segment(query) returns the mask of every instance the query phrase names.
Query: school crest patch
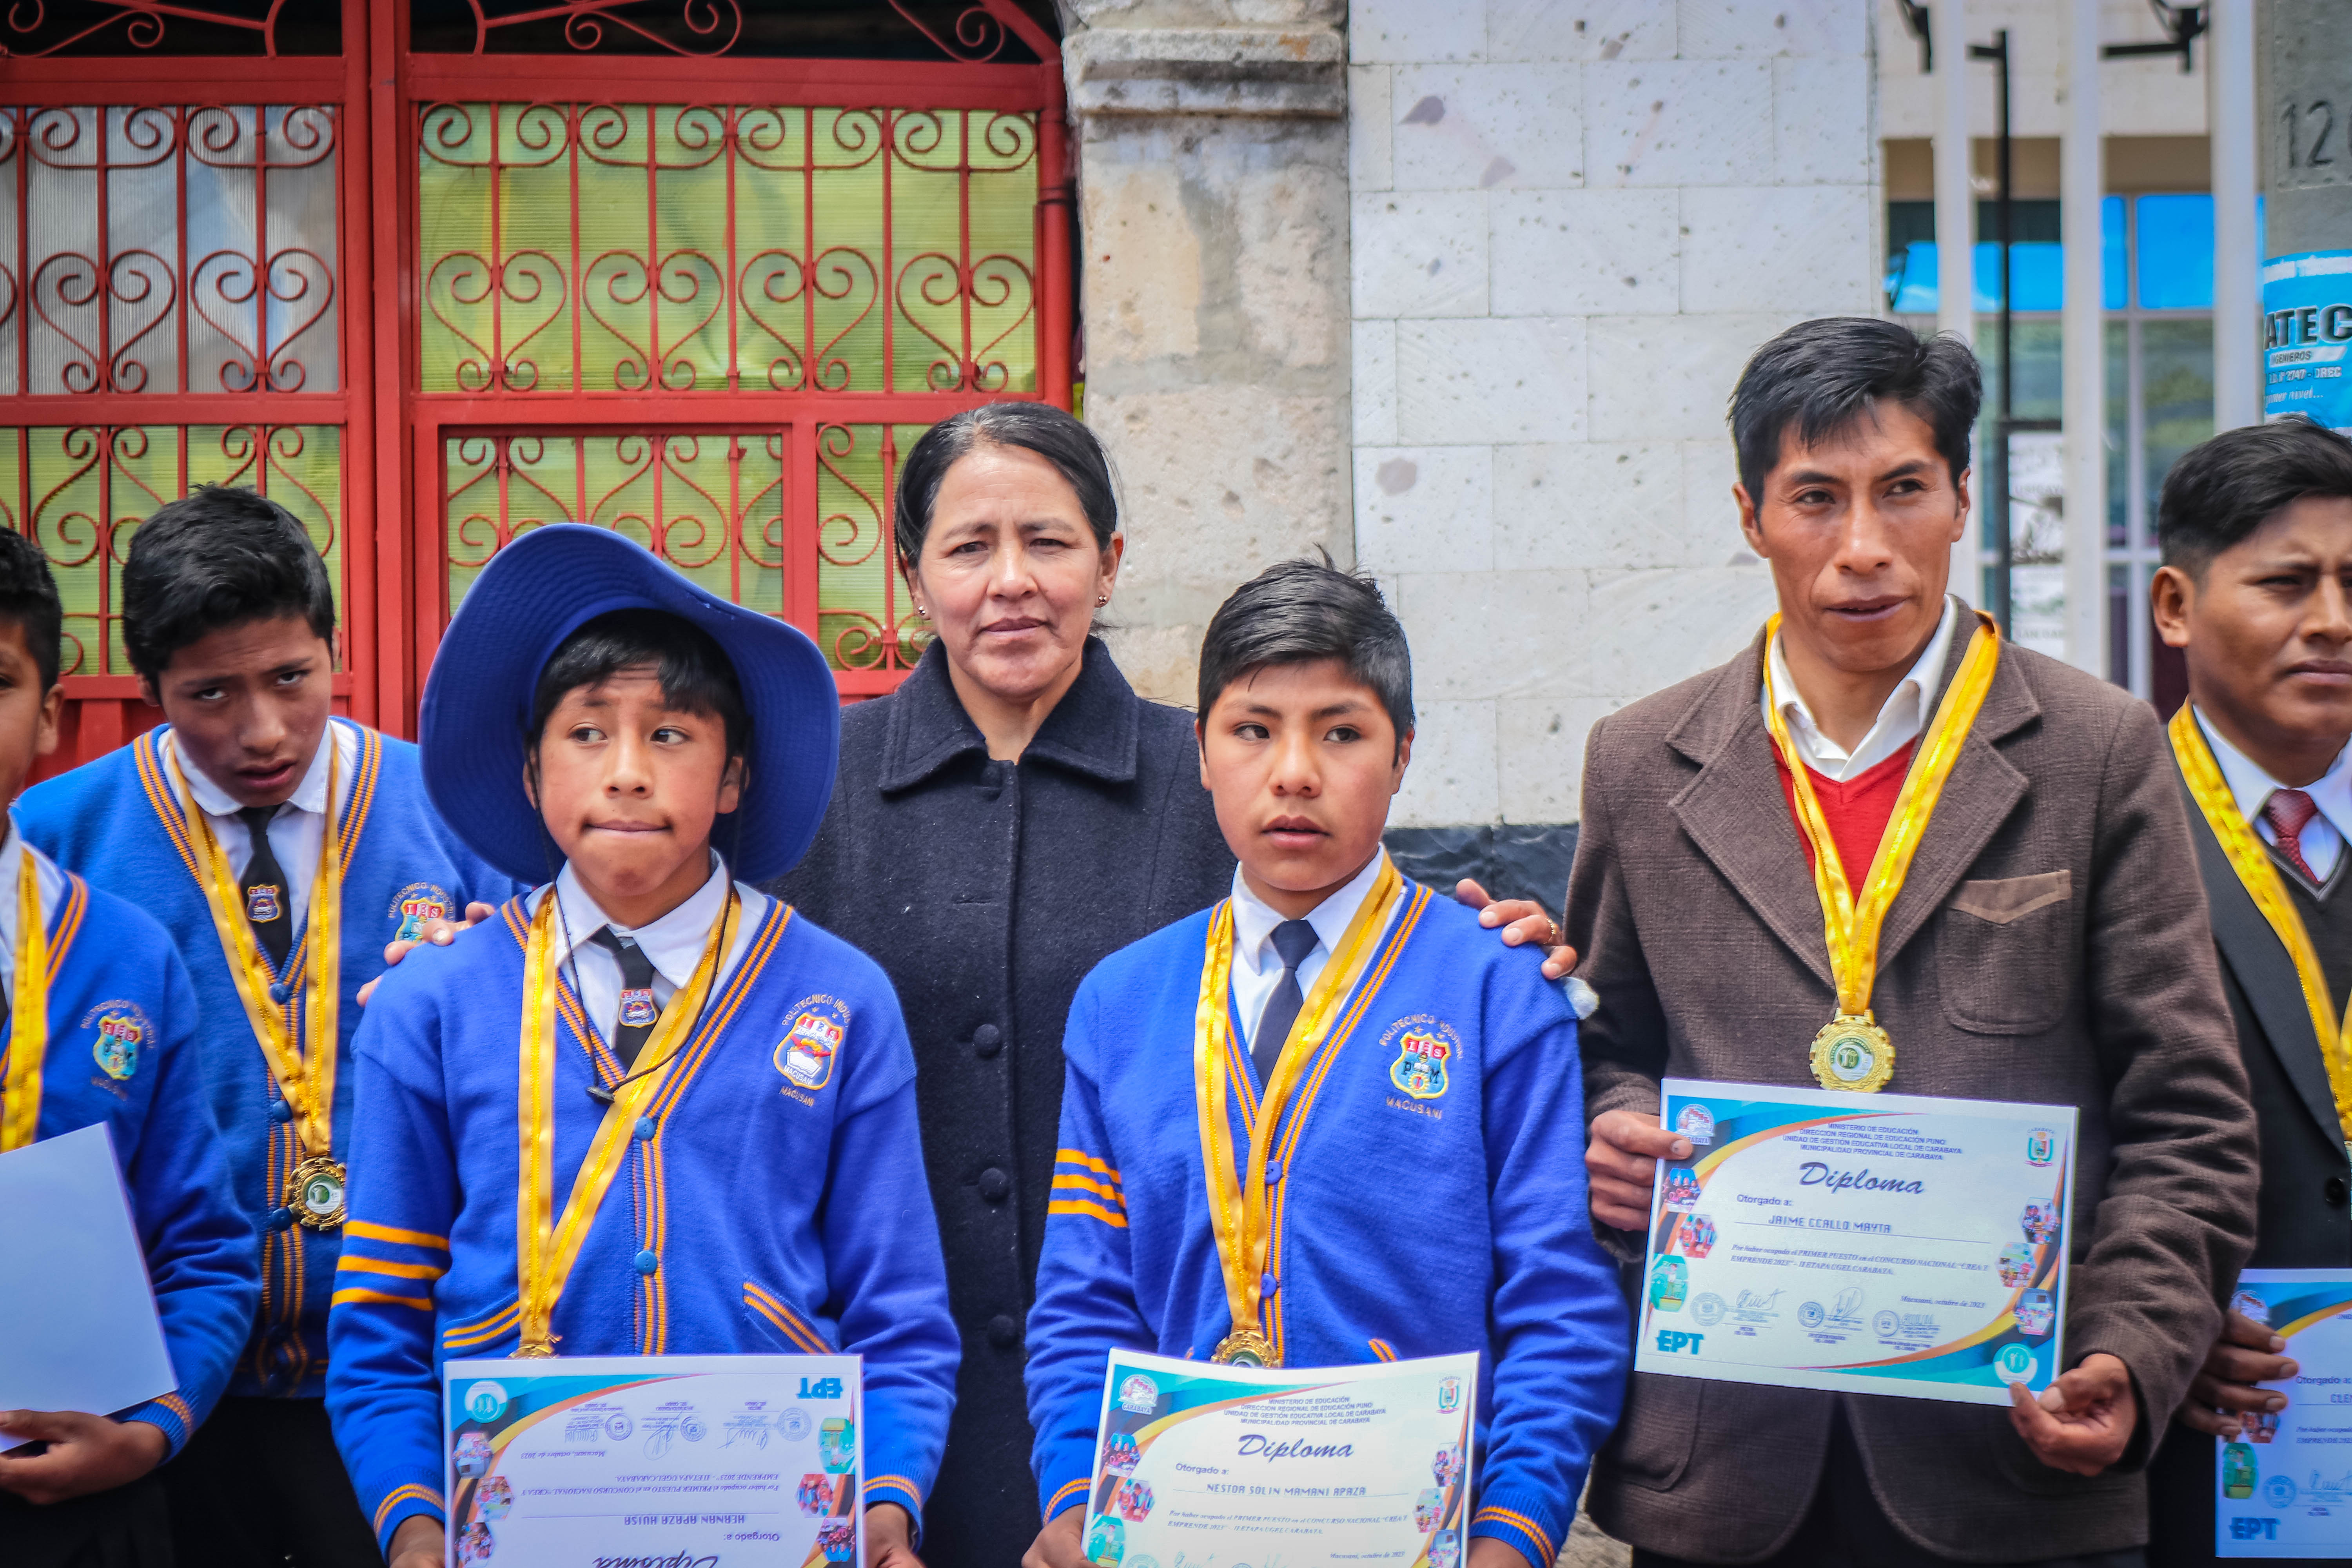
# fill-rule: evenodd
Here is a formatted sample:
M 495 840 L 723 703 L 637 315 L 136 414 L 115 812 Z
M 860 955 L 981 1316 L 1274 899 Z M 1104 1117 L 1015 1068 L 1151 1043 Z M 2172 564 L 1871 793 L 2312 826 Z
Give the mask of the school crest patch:
M 259 883 L 247 889 L 247 914 L 248 921 L 257 924 L 274 921 L 281 917 L 283 909 L 280 888 L 275 884 Z
M 850 1010 L 840 999 L 822 993 L 804 998 L 793 1005 L 788 1032 L 774 1051 L 774 1066 L 798 1089 L 813 1092 L 824 1087 L 830 1079 L 850 1021 Z
M 421 941 L 425 926 L 432 921 L 449 919 L 455 907 L 453 897 L 447 890 L 435 884 L 420 882 L 407 885 L 395 895 L 387 911 L 388 917 L 395 921 L 396 926 L 392 941 Z
M 116 1081 L 127 1081 L 136 1074 L 147 1044 L 152 1039 L 152 1025 L 136 1003 L 117 999 L 100 1003 L 84 1016 L 79 1027 L 93 1030 L 92 1057 L 100 1069 Z
M 1394 1022 L 1381 1038 L 1383 1052 L 1394 1051 L 1389 1076 L 1395 1088 L 1417 1100 L 1433 1100 L 1444 1097 L 1463 1047 L 1458 1035 L 1450 1026 L 1430 1015 L 1417 1015 Z

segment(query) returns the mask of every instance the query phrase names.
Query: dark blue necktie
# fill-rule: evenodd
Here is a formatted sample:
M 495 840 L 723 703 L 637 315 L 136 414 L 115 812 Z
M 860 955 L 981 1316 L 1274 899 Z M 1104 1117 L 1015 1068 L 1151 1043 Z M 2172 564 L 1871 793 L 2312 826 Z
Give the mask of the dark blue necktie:
M 1297 976 L 1298 966 L 1316 948 L 1319 941 L 1313 926 L 1305 920 L 1288 920 L 1275 928 L 1271 941 L 1285 967 L 1259 1017 L 1252 1054 L 1262 1084 L 1269 1084 L 1290 1031 L 1303 1005 L 1303 994 Z

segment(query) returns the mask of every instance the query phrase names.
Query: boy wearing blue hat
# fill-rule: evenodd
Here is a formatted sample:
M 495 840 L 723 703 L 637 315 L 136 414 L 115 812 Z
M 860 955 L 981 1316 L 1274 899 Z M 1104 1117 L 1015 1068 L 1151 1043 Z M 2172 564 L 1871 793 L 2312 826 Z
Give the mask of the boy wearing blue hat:
M 890 985 L 872 961 L 749 885 L 788 870 L 814 837 L 834 778 L 839 710 L 824 657 L 798 630 L 704 593 L 632 542 L 601 529 L 553 524 L 522 536 L 483 570 L 442 641 L 421 713 L 425 780 L 436 803 L 488 859 L 513 876 L 548 880 L 448 947 L 419 949 L 382 985 L 358 1038 L 352 1242 L 331 1326 L 329 1399 L 337 1437 L 394 1568 L 438 1568 L 444 1551 L 439 1379 L 445 1360 L 541 1354 L 860 1353 L 869 1415 L 864 1498 L 872 1563 L 911 1565 L 922 1500 L 940 1459 L 959 1355 L 917 1130 L 912 1054 Z
M 0 1411 L 0 1535 L 12 1568 L 168 1563 L 171 1549 L 163 1488 L 152 1472 L 184 1445 L 226 1384 L 260 1289 L 252 1226 L 229 1193 L 220 1133 L 205 1086 L 198 1003 L 169 935 L 140 910 L 61 869 L 9 824 L 0 843 L 0 986 L 5 993 L 0 1065 L 0 1153 L 100 1124 L 108 1128 L 142 1247 L 177 1387 L 128 1411 Z M 0 800 L 15 796 L 35 761 L 58 744 L 61 607 L 55 583 L 37 548 L 15 531 L 0 529 Z M 12 1279 L 9 1294 L 43 1289 L 42 1281 Z
M 208 1056 L 205 1085 L 227 1142 L 228 1185 L 257 1236 L 261 1295 L 225 1400 L 184 1455 L 165 1469 L 179 1568 L 277 1568 L 290 1555 L 301 1568 L 377 1568 L 376 1547 L 330 1437 L 323 1401 L 327 1317 L 343 1244 L 343 1173 L 352 1097 L 349 1051 L 364 988 L 383 967 L 385 945 L 477 900 L 502 900 L 517 889 L 457 840 L 426 802 L 415 747 L 333 714 L 335 605 L 331 576 L 306 529 L 281 507 L 250 489 L 205 487 L 159 510 L 135 531 L 122 573 L 122 647 L 165 726 L 26 794 L 16 811 L 26 838 L 100 887 L 137 903 L 167 927 L 194 981 Z
M 1044 1527 L 1025 1560 L 1030 1568 L 1077 1568 L 1108 1358 L 1118 1348 L 1247 1364 L 1315 1367 L 1477 1351 L 1484 1354 L 1477 1415 L 1478 1490 L 1466 1568 L 1549 1568 L 1567 1538 L 1591 1453 L 1616 1419 L 1626 1366 L 1625 1303 L 1587 1224 L 1577 1022 L 1537 958 L 1495 943 L 1473 911 L 1401 878 L 1381 847 L 1388 807 L 1409 762 L 1414 721 L 1406 638 L 1372 583 L 1324 564 L 1291 561 L 1244 585 L 1213 616 L 1202 651 L 1198 714 L 1202 780 L 1237 866 L 1231 899 L 1112 954 L 1083 982 L 1069 1015 L 1059 1157 L 1029 1334 L 1028 1394 Z

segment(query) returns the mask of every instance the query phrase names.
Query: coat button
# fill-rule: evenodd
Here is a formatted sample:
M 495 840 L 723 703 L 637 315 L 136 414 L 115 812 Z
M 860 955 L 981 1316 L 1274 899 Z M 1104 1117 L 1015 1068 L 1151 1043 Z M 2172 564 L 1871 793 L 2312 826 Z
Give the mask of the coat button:
M 289 1230 L 294 1225 L 294 1215 L 289 1207 L 278 1207 L 272 1210 L 268 1215 L 268 1222 L 273 1230 Z
M 656 1272 L 658 1266 L 658 1257 L 653 1250 L 640 1250 L 634 1259 L 635 1270 L 642 1275 L 650 1276 Z
M 273 1120 L 281 1123 L 289 1122 L 292 1120 L 293 1109 L 289 1101 L 280 1099 L 272 1101 L 270 1107 L 270 1114 Z
M 2347 1196 L 2352 1196 L 2352 1186 L 2343 1175 L 2329 1177 L 2324 1186 L 2324 1196 L 2327 1205 L 2342 1207 L 2347 1204 Z
M 1011 1317 L 998 1314 L 988 1322 L 986 1332 L 992 1344 L 1001 1349 L 1013 1347 L 1019 1339 L 1019 1328 Z
M 286 1003 L 290 994 L 288 986 L 281 983 L 272 983 L 268 988 L 268 995 L 273 1002 L 282 1005 Z
M 976 1055 L 983 1059 L 995 1058 L 1002 1050 L 1002 1034 L 998 1026 L 992 1023 L 983 1023 L 973 1032 L 972 1044 Z
M 1006 1173 L 1000 1169 L 992 1167 L 982 1172 L 977 1180 L 978 1190 L 982 1198 L 992 1204 L 1003 1202 L 1010 1191 L 1011 1184 Z

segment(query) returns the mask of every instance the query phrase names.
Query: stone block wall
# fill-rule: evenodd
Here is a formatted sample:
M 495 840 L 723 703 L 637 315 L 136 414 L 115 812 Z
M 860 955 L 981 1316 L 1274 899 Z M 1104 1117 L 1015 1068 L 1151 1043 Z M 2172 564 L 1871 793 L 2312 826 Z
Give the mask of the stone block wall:
M 1396 823 L 1428 829 L 1573 823 L 1587 728 L 1624 703 L 1730 657 L 1753 636 L 1771 605 L 1769 577 L 1739 540 L 1723 410 L 1738 373 L 1755 346 L 1790 322 L 1825 313 L 1881 313 L 1878 141 L 1874 121 L 1872 0 L 1354 0 L 1348 17 L 1354 536 L 1358 561 L 1381 577 L 1413 639 L 1422 729 Z

